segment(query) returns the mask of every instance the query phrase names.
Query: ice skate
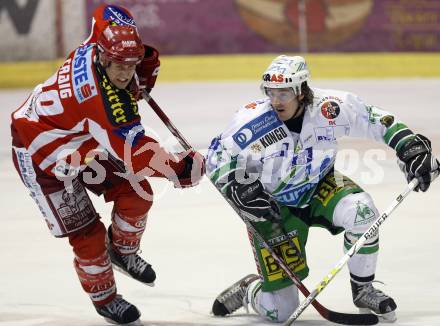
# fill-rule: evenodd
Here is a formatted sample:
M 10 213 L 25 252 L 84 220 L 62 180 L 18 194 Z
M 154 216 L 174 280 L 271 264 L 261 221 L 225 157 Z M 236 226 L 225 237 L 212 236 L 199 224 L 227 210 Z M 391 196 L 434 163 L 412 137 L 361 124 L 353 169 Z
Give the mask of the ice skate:
M 114 250 L 111 244 L 112 238 L 111 225 L 108 230 L 108 234 L 110 242 L 108 251 L 113 265 L 115 269 L 149 286 L 154 286 L 154 280 L 156 279 L 156 275 L 150 264 L 149 264 L 136 253 L 128 255 L 121 255 Z
M 395 311 L 397 307 L 396 303 L 392 298 L 385 294 L 381 291 L 373 287 L 372 282 L 364 284 L 361 284 L 351 281 L 353 300 L 354 304 L 358 307 L 361 313 L 368 313 L 373 312 L 379 316 L 380 321 L 385 322 L 395 322 L 397 319 Z
M 214 301 L 212 309 L 212 313 L 216 316 L 224 316 L 230 314 L 234 312 L 240 308 L 247 305 L 246 298 L 247 300 L 247 289 L 250 284 L 254 281 L 259 279 L 259 276 L 254 274 L 249 274 L 232 285 L 221 293 Z
M 100 306 L 95 305 L 95 308 L 99 315 L 103 316 L 105 320 L 112 324 L 136 325 L 140 325 L 139 320 L 140 314 L 139 310 L 135 306 L 123 299 L 121 295 L 117 295 L 110 303 Z

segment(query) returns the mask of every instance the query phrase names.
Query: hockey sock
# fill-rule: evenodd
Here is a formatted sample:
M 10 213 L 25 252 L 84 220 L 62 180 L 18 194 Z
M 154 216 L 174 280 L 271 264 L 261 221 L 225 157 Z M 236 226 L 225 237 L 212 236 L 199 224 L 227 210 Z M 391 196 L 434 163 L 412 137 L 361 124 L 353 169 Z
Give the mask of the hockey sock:
M 116 287 L 111 263 L 107 251 L 104 251 L 100 256 L 94 259 L 82 259 L 76 256 L 74 260 L 74 265 L 81 284 L 84 290 L 90 297 L 94 305 L 104 305 L 112 301 L 116 295 Z
M 112 215 L 112 246 L 114 250 L 118 253 L 122 255 L 128 255 L 136 253 L 139 249 L 140 243 L 141 238 L 144 231 L 147 217 L 146 215 L 133 218 L 126 216 L 121 215 L 114 211 Z

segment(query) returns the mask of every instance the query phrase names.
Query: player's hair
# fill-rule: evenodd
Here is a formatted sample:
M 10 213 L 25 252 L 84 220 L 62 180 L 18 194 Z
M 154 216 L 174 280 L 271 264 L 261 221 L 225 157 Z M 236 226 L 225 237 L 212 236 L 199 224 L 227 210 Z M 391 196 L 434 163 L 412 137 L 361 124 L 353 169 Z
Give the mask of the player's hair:
M 308 86 L 307 82 L 303 82 L 301 85 L 301 93 L 303 96 L 303 97 L 299 102 L 301 106 L 306 107 L 312 104 L 313 102 L 314 97 L 314 93 L 312 89 Z

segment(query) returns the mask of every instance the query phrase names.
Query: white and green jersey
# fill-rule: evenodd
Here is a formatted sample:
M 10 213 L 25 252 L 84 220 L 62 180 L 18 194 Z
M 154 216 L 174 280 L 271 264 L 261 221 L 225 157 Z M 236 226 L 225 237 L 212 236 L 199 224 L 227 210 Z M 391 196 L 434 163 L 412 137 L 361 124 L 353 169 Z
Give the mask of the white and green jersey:
M 306 107 L 300 133 L 291 132 L 279 118 L 273 109 L 268 98 L 256 101 L 239 109 L 227 129 L 212 141 L 207 156 L 207 173 L 217 186 L 224 190 L 232 179 L 240 180 L 246 174 L 254 180 L 258 178 L 277 201 L 285 205 L 299 207 L 307 205 L 319 181 L 333 168 L 338 148 L 338 139 L 345 136 L 368 138 L 388 145 L 396 150 L 414 134 L 391 114 L 376 107 L 367 105 L 358 97 L 351 93 L 341 91 L 324 89 L 314 89 L 314 103 Z

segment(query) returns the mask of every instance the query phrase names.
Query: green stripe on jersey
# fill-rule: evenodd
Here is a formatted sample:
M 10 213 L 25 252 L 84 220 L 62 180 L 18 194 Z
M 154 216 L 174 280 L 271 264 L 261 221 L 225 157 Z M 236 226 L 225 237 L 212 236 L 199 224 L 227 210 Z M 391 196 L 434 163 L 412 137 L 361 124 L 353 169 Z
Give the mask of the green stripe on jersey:
M 222 166 L 214 171 L 210 178 L 213 183 L 216 184 L 219 179 L 225 175 L 229 174 L 230 171 L 235 169 L 237 166 L 237 161 L 233 161 L 229 163 Z
M 272 194 L 275 194 L 279 192 L 285 188 L 288 184 L 291 179 L 293 178 L 296 173 L 296 166 L 293 166 L 292 170 L 290 172 L 287 177 L 284 178 L 278 185 L 274 191 L 272 191 Z M 303 182 L 305 183 L 307 180 Z
M 399 133 L 404 130 L 408 130 L 409 131 L 408 127 L 405 124 L 401 123 L 397 123 L 388 129 L 383 137 L 385 143 L 395 149 L 400 147 L 400 146 L 404 143 L 400 141 L 403 139 L 394 139 L 395 136 Z M 406 136 L 401 138 L 406 138 L 407 135 L 408 137 L 408 133 L 402 133 L 402 137 L 403 135 Z M 390 145 L 392 142 L 394 146 Z

